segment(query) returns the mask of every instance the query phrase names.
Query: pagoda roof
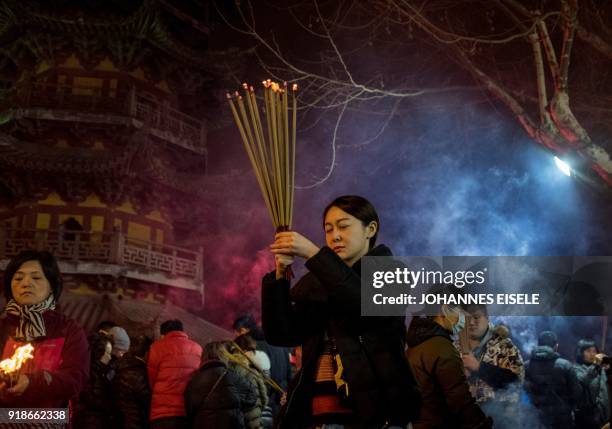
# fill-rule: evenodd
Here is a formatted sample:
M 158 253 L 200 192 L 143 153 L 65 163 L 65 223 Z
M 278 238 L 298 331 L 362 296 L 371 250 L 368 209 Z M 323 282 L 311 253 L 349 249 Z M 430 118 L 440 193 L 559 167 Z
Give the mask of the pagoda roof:
M 0 164 L 18 169 L 25 169 L 35 171 L 53 173 L 57 172 L 84 175 L 94 175 L 126 172 L 133 154 L 134 150 L 114 151 L 99 151 L 83 148 L 62 148 L 19 140 L 5 133 L 0 132 Z

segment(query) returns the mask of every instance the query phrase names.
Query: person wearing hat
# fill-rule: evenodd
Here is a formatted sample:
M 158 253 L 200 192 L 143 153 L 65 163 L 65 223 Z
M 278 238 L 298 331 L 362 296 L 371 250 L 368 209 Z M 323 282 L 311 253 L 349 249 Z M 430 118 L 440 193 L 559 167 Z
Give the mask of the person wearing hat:
M 124 354 L 128 352 L 130 347 L 130 338 L 127 333 L 125 329 L 119 326 L 114 326 L 108 331 L 113 343 L 112 352 L 114 358 L 116 359 L 121 358 Z
M 7 303 L 0 319 L 0 360 L 10 358 L 18 348 L 29 343 L 34 347 L 33 358 L 26 361 L 15 384 L 0 381 L 0 408 L 67 408 L 71 402 L 83 388 L 89 376 L 89 356 L 87 339 L 83 330 L 77 323 L 62 314 L 57 303 L 62 291 L 62 283 L 59 268 L 54 258 L 49 252 L 43 251 L 26 250 L 21 252 L 10 261 L 5 270 L 4 281 L 4 293 Z
M 576 374 L 568 360 L 561 358 L 558 352 L 558 344 L 557 335 L 551 331 L 543 331 L 538 338 L 538 346 L 533 350 L 530 360 L 526 363 L 524 388 L 537 412 L 540 421 L 541 427 L 555 429 L 574 429 L 573 410 L 581 394 L 581 389 Z

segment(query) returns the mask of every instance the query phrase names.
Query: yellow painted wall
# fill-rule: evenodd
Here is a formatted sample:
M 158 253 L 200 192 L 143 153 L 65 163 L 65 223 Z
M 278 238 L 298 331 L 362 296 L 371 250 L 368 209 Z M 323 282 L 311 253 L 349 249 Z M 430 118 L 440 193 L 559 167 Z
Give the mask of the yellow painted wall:
M 61 67 L 76 68 L 83 69 L 82 65 L 74 53 L 69 57 L 68 57 L 64 63 L 60 64 Z
M 128 237 L 131 238 L 144 241 L 151 241 L 151 228 L 148 226 L 140 224 L 133 222 L 128 222 Z
M 36 225 L 36 229 L 49 229 L 50 225 L 51 215 L 47 213 L 39 213 L 37 214 Z
M 116 218 L 113 221 L 113 225 L 118 231 L 122 231 L 122 219 Z
M 99 94 L 103 83 L 103 80 L 99 78 L 87 77 L 74 77 L 73 84 L 72 93 L 76 95 L 95 95 Z
M 160 245 L 164 243 L 164 231 L 160 229 L 157 229 L 156 238 L 156 243 Z
M 94 215 L 95 216 L 91 216 L 90 223 L 90 230 L 93 232 L 102 232 L 104 229 L 104 216 L 100 216 Z
M 165 220 L 159 210 L 154 210 L 146 216 L 149 219 L 161 222 L 165 222 Z
M 50 193 L 46 199 L 38 201 L 38 204 L 52 205 L 55 206 L 65 206 L 67 205 L 61 198 L 57 193 L 53 192 L 51 193 Z
M 115 66 L 113 62 L 108 58 L 110 57 L 105 57 L 95 68 L 95 70 L 107 71 L 111 71 L 115 72 L 119 71 Z
M 130 201 L 126 201 L 125 203 L 118 207 L 117 208 L 116 210 L 119 211 L 126 213 L 133 214 L 137 214 Z
M 93 194 L 90 194 L 84 201 L 78 204 L 78 206 L 82 207 L 103 208 L 107 208 L 106 204 L 102 203 L 97 195 Z
M 104 230 L 104 216 L 92 215 L 90 221 L 90 230 L 92 234 L 90 237 L 90 241 L 96 243 L 101 242 L 102 236 L 101 234 Z

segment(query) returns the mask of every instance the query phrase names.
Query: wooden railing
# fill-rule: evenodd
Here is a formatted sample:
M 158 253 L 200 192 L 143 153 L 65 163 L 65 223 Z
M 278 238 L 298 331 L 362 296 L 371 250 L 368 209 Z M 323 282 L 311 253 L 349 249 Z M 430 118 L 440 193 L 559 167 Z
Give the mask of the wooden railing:
M 171 277 L 186 277 L 199 283 L 203 282 L 203 264 L 202 253 L 174 246 L 163 244 L 157 244 L 145 241 L 136 240 L 118 232 L 108 233 L 96 233 L 66 230 L 37 230 L 15 229 L 0 227 L 0 259 L 8 259 L 27 249 L 49 250 L 59 260 L 78 262 L 96 262 L 121 265 L 149 271 L 163 273 Z
M 35 82 L 18 86 L 14 93 L 7 98 L 5 106 L 24 108 L 40 108 L 52 110 L 74 111 L 82 113 L 92 113 L 129 116 L 141 121 L 147 131 L 174 144 L 199 153 L 205 153 L 206 135 L 206 127 L 204 122 L 182 112 L 138 90 L 133 86 L 121 89 L 111 89 L 92 86 L 79 86 L 40 82 Z

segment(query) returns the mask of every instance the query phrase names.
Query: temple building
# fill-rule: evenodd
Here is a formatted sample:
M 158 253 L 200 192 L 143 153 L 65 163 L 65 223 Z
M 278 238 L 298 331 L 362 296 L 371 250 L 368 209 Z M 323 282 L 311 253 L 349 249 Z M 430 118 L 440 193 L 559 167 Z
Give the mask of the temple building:
M 156 304 L 168 300 L 182 308 L 201 308 L 205 297 L 202 248 L 180 238 L 187 234 L 177 234 L 177 225 L 188 231 L 196 205 L 205 189 L 204 183 L 207 166 L 207 124 L 203 110 L 213 97 L 213 77 L 206 54 L 208 33 L 207 8 L 198 1 L 181 2 L 181 9 L 161 0 L 95 1 L 17 1 L 9 0 L 0 4 L 0 269 L 23 248 L 48 249 L 60 260 L 66 288 L 75 295 L 107 296 Z

